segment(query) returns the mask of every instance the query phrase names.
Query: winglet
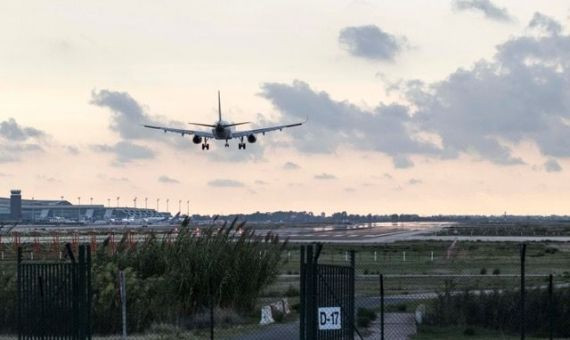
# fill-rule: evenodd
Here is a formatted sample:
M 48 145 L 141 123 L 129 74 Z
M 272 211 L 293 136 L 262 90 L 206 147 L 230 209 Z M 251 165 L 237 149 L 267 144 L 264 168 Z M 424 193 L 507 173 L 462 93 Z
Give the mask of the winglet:
M 223 121 L 222 120 L 221 115 L 221 105 L 220 92 L 218 89 L 218 104 L 219 122 Z

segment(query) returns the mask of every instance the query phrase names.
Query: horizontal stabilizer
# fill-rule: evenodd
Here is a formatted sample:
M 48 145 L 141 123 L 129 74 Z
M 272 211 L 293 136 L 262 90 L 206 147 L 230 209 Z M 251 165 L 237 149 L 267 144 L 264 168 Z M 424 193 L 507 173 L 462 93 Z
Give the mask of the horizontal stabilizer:
M 225 124 L 224 123 L 223 127 L 229 127 L 241 125 L 248 124 L 250 124 L 250 122 L 243 122 L 239 123 Z
M 189 122 L 191 123 L 187 123 L 191 125 L 202 126 L 215 128 L 217 126 L 215 125 L 207 124 L 197 123 L 193 123 Z

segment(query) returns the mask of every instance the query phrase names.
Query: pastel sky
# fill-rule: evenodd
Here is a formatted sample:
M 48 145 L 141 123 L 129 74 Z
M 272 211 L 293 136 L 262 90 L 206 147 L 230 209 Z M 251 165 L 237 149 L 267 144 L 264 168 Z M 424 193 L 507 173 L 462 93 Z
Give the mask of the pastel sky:
M 231 213 L 282 210 L 367 213 L 474 214 L 569 214 L 570 199 L 570 6 L 567 1 L 504 0 L 308 1 L 37 1 L 0 1 L 0 196 L 7 196 L 12 188 L 22 189 L 25 198 L 60 198 L 105 204 L 120 197 L 120 204 L 144 206 L 155 207 L 158 197 L 161 210 L 177 211 L 181 200 L 183 213 L 189 200 L 191 213 Z M 265 135 L 242 151 L 234 140 L 229 149 L 216 141 L 206 153 L 189 138 L 141 128 L 146 123 L 190 128 L 187 122 L 213 123 L 217 116 L 217 90 L 221 91 L 224 118 L 231 121 L 252 121 L 254 126 L 295 122 L 310 117 L 303 127 Z

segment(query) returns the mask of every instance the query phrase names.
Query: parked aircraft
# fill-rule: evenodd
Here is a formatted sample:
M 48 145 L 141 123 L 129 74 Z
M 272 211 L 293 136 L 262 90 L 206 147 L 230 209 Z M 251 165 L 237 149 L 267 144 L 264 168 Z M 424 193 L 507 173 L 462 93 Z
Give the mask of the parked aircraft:
M 249 124 L 249 122 L 233 123 L 229 123 L 222 120 L 220 92 L 218 90 L 218 111 L 219 117 L 218 121 L 213 124 L 193 123 L 188 123 L 192 125 L 208 127 L 212 128 L 211 133 L 210 131 L 190 130 L 150 125 L 144 125 L 144 127 L 148 128 L 161 130 L 165 132 L 169 132 L 181 134 L 181 136 L 189 135 L 193 135 L 193 143 L 198 144 L 202 143 L 202 150 L 209 150 L 208 139 L 225 140 L 225 147 L 229 147 L 228 141 L 231 139 L 240 139 L 238 146 L 239 149 L 246 149 L 245 138 L 250 143 L 255 143 L 257 139 L 256 135 L 260 133 L 264 135 L 269 132 L 302 125 L 305 122 L 254 129 L 250 130 L 236 131 L 232 130 L 235 126 Z

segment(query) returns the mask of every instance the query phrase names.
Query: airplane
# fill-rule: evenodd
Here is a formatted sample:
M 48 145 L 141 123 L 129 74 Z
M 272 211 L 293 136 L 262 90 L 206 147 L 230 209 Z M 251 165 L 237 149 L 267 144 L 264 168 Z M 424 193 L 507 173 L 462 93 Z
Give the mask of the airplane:
M 209 146 L 208 139 L 225 140 L 225 147 L 229 147 L 228 141 L 233 138 L 240 139 L 238 146 L 239 149 L 246 149 L 246 144 L 243 139 L 246 138 L 249 143 L 255 143 L 257 139 L 256 134 L 262 133 L 264 136 L 266 132 L 279 130 L 282 131 L 281 129 L 299 126 L 306 122 L 306 121 L 298 123 L 248 130 L 240 131 L 234 131 L 230 128 L 240 125 L 248 124 L 251 122 L 229 123 L 222 120 L 221 106 L 220 91 L 218 91 L 218 121 L 213 124 L 189 123 L 190 125 L 203 126 L 212 128 L 211 132 L 207 131 L 181 129 L 150 125 L 143 125 L 147 128 L 162 130 L 165 133 L 169 132 L 181 134 L 184 138 L 186 134 L 194 136 L 192 140 L 194 144 L 198 144 L 202 143 L 202 150 L 209 150 Z

